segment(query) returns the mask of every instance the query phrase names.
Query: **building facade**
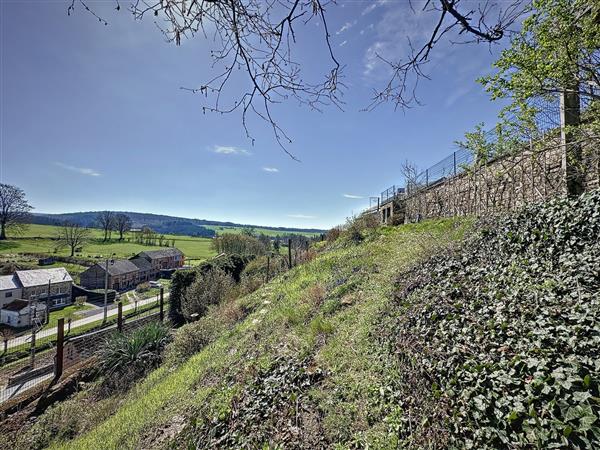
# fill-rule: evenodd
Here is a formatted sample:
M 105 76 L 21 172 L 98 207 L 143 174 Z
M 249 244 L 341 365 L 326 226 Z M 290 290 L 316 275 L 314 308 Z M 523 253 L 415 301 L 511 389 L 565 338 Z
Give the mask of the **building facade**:
M 10 303 L 16 299 L 21 299 L 22 288 L 17 278 L 13 275 L 0 276 L 0 308 L 4 307 L 6 304 Z
M 166 248 L 160 250 L 146 251 L 139 253 L 137 257 L 143 258 L 150 262 L 155 276 L 158 276 L 161 270 L 170 270 L 180 268 L 184 265 L 185 259 L 184 255 L 178 248 Z
M 103 263 L 96 264 L 80 274 L 80 282 L 83 287 L 90 289 L 104 289 L 106 284 L 106 288 L 120 291 L 135 288 L 139 282 L 139 269 L 134 263 L 128 260 L 113 260 L 108 262 L 108 265 Z M 108 267 L 108 276 L 105 274 Z

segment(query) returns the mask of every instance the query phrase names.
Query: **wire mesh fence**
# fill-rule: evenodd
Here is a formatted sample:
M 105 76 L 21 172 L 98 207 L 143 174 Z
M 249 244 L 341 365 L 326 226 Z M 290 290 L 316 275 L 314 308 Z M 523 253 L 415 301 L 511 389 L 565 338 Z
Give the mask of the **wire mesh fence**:
M 125 305 L 119 303 L 114 314 L 108 314 L 105 321 L 102 312 L 91 317 L 86 323 L 74 327 L 72 323 L 59 320 L 59 326 L 51 329 L 52 333 L 44 334 L 44 330 L 32 331 L 4 341 L 3 353 L 0 357 L 0 405 L 18 398 L 29 391 L 51 381 L 61 374 L 63 369 L 70 368 L 95 356 L 113 332 L 128 333 L 152 321 L 162 321 L 164 317 L 165 297 L 159 296 L 141 300 Z M 59 356 L 61 364 L 59 373 L 56 370 Z
M 544 97 L 538 97 L 530 101 L 528 106 L 532 112 L 532 118 L 528 120 L 521 120 L 515 117 L 503 121 L 511 128 L 499 133 L 497 126 L 483 133 L 485 141 L 490 147 L 490 155 L 506 155 L 516 151 L 522 151 L 541 139 L 545 139 L 552 133 L 559 133 L 561 125 L 561 106 L 558 96 L 549 95 Z M 373 212 L 379 209 L 380 205 L 401 196 L 411 195 L 422 189 L 441 183 L 464 172 L 475 165 L 477 161 L 477 157 L 471 149 L 461 147 L 444 158 L 416 175 L 405 177 L 405 190 L 393 185 L 382 192 L 379 196 L 370 198 L 369 208 L 364 212 Z M 590 88 L 593 92 L 580 92 L 580 99 L 579 108 L 582 112 L 591 107 L 593 102 L 600 94 L 600 88 Z

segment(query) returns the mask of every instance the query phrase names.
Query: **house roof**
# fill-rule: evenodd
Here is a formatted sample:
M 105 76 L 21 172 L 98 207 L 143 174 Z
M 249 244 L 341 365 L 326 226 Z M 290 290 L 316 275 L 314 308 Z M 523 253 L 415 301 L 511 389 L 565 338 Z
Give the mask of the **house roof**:
M 108 271 L 110 275 L 119 275 L 138 271 L 139 270 L 137 266 L 129 260 L 114 260 L 108 263 Z M 105 264 L 98 264 L 104 271 L 105 268 Z
M 22 288 L 21 287 L 20 283 L 17 277 L 13 274 L 14 275 L 10 275 L 0 276 L 0 290 L 10 290 Z
M 138 256 L 135 257 L 130 259 L 131 262 L 136 265 L 137 268 L 141 270 L 151 270 L 152 268 L 152 264 L 146 259 L 142 257 Z
M 138 256 L 145 256 L 151 259 L 157 259 L 161 258 L 179 256 L 183 256 L 183 253 L 179 249 L 172 247 L 168 248 L 157 250 L 145 251 L 138 254 Z
M 2 309 L 4 310 L 16 312 L 20 311 L 29 306 L 29 302 L 24 300 L 17 299 L 3 306 Z
M 31 287 L 35 286 L 46 285 L 49 283 L 73 282 L 72 278 L 65 268 L 60 267 L 58 268 L 26 270 L 21 270 L 14 272 L 23 287 Z

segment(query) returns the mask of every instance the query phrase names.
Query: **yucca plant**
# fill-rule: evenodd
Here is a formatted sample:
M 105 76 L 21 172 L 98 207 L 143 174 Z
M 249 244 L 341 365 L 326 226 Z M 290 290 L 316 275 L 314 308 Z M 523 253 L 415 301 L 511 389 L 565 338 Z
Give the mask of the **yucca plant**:
M 109 377 L 113 375 L 126 373 L 140 376 L 160 363 L 162 351 L 170 337 L 168 328 L 161 323 L 153 322 L 138 329 L 127 335 L 119 333 L 115 333 L 108 338 L 100 355 L 100 363 L 99 368 L 101 373 Z

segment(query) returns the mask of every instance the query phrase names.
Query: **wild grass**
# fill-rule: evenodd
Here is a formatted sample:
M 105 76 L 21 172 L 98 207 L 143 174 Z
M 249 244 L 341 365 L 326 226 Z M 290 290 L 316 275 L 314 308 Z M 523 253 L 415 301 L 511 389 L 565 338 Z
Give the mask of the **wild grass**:
M 208 420 L 227 418 L 232 408 L 232 400 L 257 371 L 266 370 L 281 358 L 301 359 L 308 357 L 328 376 L 306 394 L 321 407 L 323 417 L 320 431 L 328 442 L 377 447 L 394 446 L 387 425 L 395 412 L 382 398 L 381 390 L 392 373 L 391 364 L 381 360 L 381 354 L 371 334 L 384 309 L 390 304 L 397 275 L 427 255 L 427 248 L 420 244 L 429 241 L 433 247 L 448 245 L 461 238 L 468 226 L 458 220 L 439 220 L 416 225 L 370 230 L 359 245 L 351 244 L 324 251 L 315 259 L 280 276 L 253 293 L 235 301 L 236 309 L 250 313 L 240 322 L 223 324 L 217 336 L 193 356 L 178 366 L 164 365 L 153 372 L 129 392 L 116 412 L 74 441 L 57 440 L 54 447 L 82 449 L 109 448 L 145 448 L 156 446 L 160 436 L 182 418 L 188 426 L 176 440 L 193 437 L 196 429 Z M 206 320 L 219 311 L 216 307 L 208 313 Z M 183 440 L 178 446 L 187 446 Z

